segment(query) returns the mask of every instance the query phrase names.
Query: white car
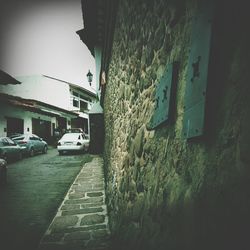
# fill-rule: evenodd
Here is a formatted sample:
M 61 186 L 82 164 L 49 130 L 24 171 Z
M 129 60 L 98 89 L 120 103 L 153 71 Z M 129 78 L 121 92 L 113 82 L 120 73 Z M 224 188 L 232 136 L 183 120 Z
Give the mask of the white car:
M 65 152 L 67 152 L 72 151 L 70 152 L 76 151 L 81 152 L 85 152 L 88 150 L 89 146 L 89 140 L 88 135 L 86 135 L 83 133 L 67 133 L 62 136 L 62 138 L 58 141 L 57 148 L 57 149 L 60 155 L 64 153 Z

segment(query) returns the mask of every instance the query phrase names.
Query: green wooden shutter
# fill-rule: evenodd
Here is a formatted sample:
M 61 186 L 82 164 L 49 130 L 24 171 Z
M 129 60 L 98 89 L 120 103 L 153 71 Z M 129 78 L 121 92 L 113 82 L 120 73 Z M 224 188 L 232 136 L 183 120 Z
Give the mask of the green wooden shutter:
M 191 47 L 187 71 L 186 88 L 184 103 L 183 134 L 184 138 L 190 138 L 200 136 L 204 133 L 204 125 L 205 109 L 206 95 L 208 72 L 208 67 L 210 51 L 211 31 L 213 12 L 213 5 L 212 1 L 203 0 L 200 5 L 196 16 L 193 22 L 193 29 L 191 41 Z
M 148 126 L 149 129 L 153 129 L 155 128 L 164 122 L 168 120 L 170 111 L 171 91 L 172 84 L 173 80 L 173 68 L 174 68 L 173 64 L 169 64 L 168 66 L 167 64 L 165 71 L 156 88 L 155 104 L 155 108 L 154 113 Z

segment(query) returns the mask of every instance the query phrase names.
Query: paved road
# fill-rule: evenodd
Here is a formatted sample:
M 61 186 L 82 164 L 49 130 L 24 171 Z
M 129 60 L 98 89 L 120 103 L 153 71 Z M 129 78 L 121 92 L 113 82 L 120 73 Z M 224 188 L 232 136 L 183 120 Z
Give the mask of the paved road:
M 0 250 L 21 250 L 19 249 L 31 250 L 36 249 L 40 239 L 44 233 L 55 214 L 70 186 L 81 169 L 84 163 L 91 160 L 90 155 L 69 155 L 59 156 L 56 149 L 50 148 L 47 154 L 43 154 L 37 155 L 31 158 L 25 158 L 22 160 L 8 165 L 7 187 L 0 188 Z

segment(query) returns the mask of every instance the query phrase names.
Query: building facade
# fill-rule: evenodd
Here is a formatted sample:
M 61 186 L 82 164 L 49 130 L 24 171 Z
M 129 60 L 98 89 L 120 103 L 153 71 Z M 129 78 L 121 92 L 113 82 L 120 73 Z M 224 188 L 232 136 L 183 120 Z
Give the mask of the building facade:
M 43 134 L 48 130 L 46 137 L 53 136 L 56 129 L 61 134 L 71 127 L 78 127 L 83 129 L 88 135 L 89 131 L 89 121 L 88 112 L 91 107 L 92 103 L 95 99 L 95 94 L 79 86 L 51 77 L 43 75 L 36 75 L 32 76 L 16 77 L 22 84 L 14 85 L 4 85 L 0 86 L 0 92 L 9 95 L 12 99 L 16 97 L 21 97 L 25 100 L 19 102 L 26 102 L 27 100 L 40 109 L 51 114 L 45 119 L 40 118 L 41 111 L 38 112 L 36 116 L 42 120 L 37 122 L 33 116 L 32 124 L 28 124 L 32 121 L 29 119 L 25 119 L 22 121 L 15 120 L 16 124 L 19 124 L 15 132 L 27 132 L 31 131 L 40 133 L 39 132 L 36 124 L 40 124 L 40 127 L 43 127 Z M 12 104 L 11 112 L 8 115 L 13 119 L 4 119 L 1 126 L 7 130 L 3 133 L 8 135 L 14 130 L 9 131 L 11 126 L 11 122 L 14 118 L 19 119 L 18 115 L 22 117 L 22 113 L 18 112 L 21 110 L 16 111 Z M 54 121 L 50 120 L 52 116 L 56 119 Z M 6 126 L 7 123 L 10 126 Z
M 236 2 L 196 0 L 174 1 L 157 0 L 147 1 L 140 0 L 108 1 L 82 0 L 85 26 L 81 33 L 82 39 L 92 51 L 95 46 L 100 48 L 103 61 L 100 69 L 106 72 L 105 94 L 103 101 L 105 127 L 105 165 L 107 198 L 114 249 L 177 250 L 244 249 L 250 249 L 248 233 L 250 218 L 250 170 L 250 159 L 249 155 L 250 141 L 249 63 L 250 55 L 249 47 L 250 37 L 248 30 L 249 14 L 245 1 Z M 106 6 L 114 6 L 119 2 L 118 8 L 113 12 Z M 114 27 L 114 36 L 111 29 L 106 32 L 105 27 Z M 109 53 L 104 51 L 109 47 Z
M 16 133 L 32 133 L 36 134 L 44 139 L 49 143 L 54 143 L 55 137 L 54 139 L 56 128 L 61 127 L 66 129 L 71 127 L 71 120 L 77 118 L 78 116 L 76 113 L 59 108 L 39 101 L 31 100 L 0 93 L 0 136 L 9 136 Z

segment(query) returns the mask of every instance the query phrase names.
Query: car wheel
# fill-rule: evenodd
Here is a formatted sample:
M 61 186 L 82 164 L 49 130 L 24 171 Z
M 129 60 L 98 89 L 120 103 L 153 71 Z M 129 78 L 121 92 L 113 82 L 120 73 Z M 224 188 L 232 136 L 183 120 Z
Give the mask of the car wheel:
M 34 155 L 34 150 L 35 149 L 31 148 L 29 154 L 32 158 Z
M 46 154 L 48 149 L 47 146 L 44 146 L 43 151 L 41 151 L 45 154 Z
M 63 155 L 63 152 L 61 151 L 59 151 L 59 155 Z
M 7 163 L 7 155 L 5 154 L 3 154 L 1 158 L 5 160 Z

